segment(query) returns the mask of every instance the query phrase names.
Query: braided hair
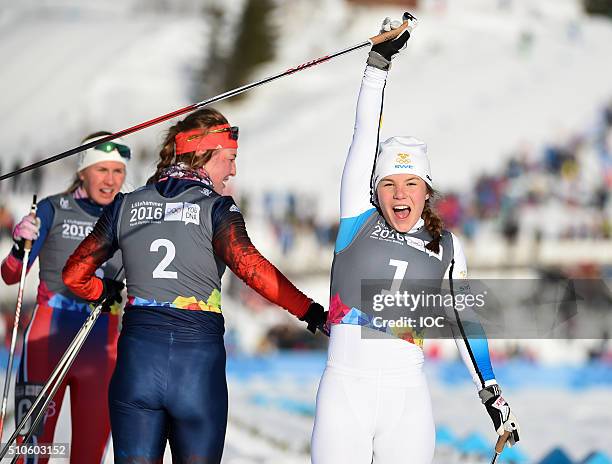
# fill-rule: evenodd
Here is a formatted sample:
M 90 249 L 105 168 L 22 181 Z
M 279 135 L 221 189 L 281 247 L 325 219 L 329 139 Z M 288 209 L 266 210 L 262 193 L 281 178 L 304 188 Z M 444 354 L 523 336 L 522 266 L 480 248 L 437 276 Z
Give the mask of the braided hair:
M 437 195 L 437 192 L 427 185 L 429 197 L 425 202 L 424 208 L 421 216 L 424 221 L 424 225 L 426 229 L 432 237 L 432 239 L 426 246 L 426 248 L 435 253 L 439 253 L 441 234 L 445 225 L 442 220 L 435 211 L 432 206 L 432 203 Z
M 159 154 L 159 161 L 156 167 L 156 172 L 148 179 L 147 184 L 154 183 L 158 181 L 163 171 L 170 166 L 177 163 L 175 152 L 175 138 L 178 133 L 198 129 L 205 130 L 214 126 L 228 123 L 227 119 L 218 111 L 211 108 L 204 108 L 190 114 L 184 119 L 178 122 L 168 130 L 166 136 Z M 180 161 L 186 164 L 188 168 L 196 170 L 202 167 L 209 161 L 215 150 L 207 150 L 202 154 L 197 154 L 193 152 L 180 155 Z

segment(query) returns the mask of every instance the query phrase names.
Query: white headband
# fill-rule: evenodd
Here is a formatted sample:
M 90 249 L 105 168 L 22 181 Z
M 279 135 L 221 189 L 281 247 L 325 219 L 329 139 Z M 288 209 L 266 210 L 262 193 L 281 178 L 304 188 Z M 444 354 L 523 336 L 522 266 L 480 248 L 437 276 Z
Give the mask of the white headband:
M 421 178 L 429 187 L 433 188 L 433 182 L 431 177 L 429 160 L 427 156 L 427 147 L 425 143 L 415 137 L 407 136 L 399 136 L 397 137 L 392 137 L 380 144 L 375 166 L 373 180 L 373 199 L 376 203 L 376 189 L 379 183 L 384 177 L 395 174 L 414 174 Z
M 116 148 L 110 151 L 106 151 L 92 148 L 78 154 L 77 171 L 78 172 L 96 163 L 107 161 L 113 161 L 122 163 L 126 168 L 128 159 L 122 156 Z M 118 138 L 109 143 L 115 143 L 121 145 L 125 145 L 122 139 Z M 88 142 L 104 138 L 106 135 L 92 138 L 85 141 Z

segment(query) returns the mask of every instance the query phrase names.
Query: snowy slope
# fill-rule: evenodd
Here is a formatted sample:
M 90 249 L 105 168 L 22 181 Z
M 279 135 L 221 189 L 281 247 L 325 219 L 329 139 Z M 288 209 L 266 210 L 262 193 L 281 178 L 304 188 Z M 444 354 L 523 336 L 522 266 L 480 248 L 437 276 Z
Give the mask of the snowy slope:
M 395 62 L 387 89 L 383 136 L 412 133 L 428 141 L 436 183 L 443 190 L 467 184 L 479 170 L 499 166 L 507 152 L 523 141 L 534 145 L 563 135 L 592 116 L 599 103 L 612 94 L 611 21 L 583 17 L 575 0 L 513 1 L 510 9 L 498 10 L 491 1 L 471 0 L 449 4 L 445 13 L 440 13 L 439 2 L 427 2 L 418 15 L 422 23 L 410 42 L 408 52 Z M 103 127 L 118 129 L 187 104 L 191 77 L 201 61 L 205 27 L 197 13 L 163 12 L 137 9 L 139 2 L 110 2 L 106 8 L 93 2 L 53 2 L 39 14 L 4 1 L 0 25 L 0 81 L 5 95 L 0 100 L 0 134 L 4 148 L 3 161 L 16 156 L 30 160 L 73 145 L 85 132 Z M 336 197 L 343 159 L 351 137 L 354 106 L 367 48 L 253 91 L 238 105 L 222 105 L 233 122 L 242 126 L 238 186 L 249 193 L 288 188 L 315 193 L 327 201 L 328 214 L 336 213 Z M 259 69 L 259 78 L 363 40 L 376 32 L 380 17 L 400 14 L 395 7 L 350 10 L 341 0 L 298 0 L 283 3 L 278 16 L 282 32 L 277 61 Z M 154 149 L 161 136 L 161 128 L 151 128 L 129 139 Z M 519 35 L 530 30 L 534 38 L 531 51 L 519 51 Z M 62 161 L 56 183 L 73 165 Z M 57 4 L 64 5 L 57 14 L 49 14 Z
M 482 11 L 468 5 L 494 2 L 459 2 L 444 17 L 430 12 L 418 12 L 421 23 L 410 42 L 407 53 L 395 62 L 387 87 L 383 137 L 395 134 L 414 134 L 428 142 L 434 178 L 442 190 L 465 185 L 481 170 L 499 166 L 507 152 L 523 141 L 536 145 L 587 121 L 601 101 L 612 94 L 612 63 L 609 59 L 612 41 L 610 22 L 584 19 L 572 6 L 574 2 L 539 2 L 543 7 L 539 18 L 518 2 L 513 12 Z M 344 155 L 350 140 L 354 107 L 366 50 L 297 75 L 254 93 L 251 100 L 241 105 L 235 119 L 252 129 L 245 133 L 241 166 L 247 174 L 240 179 L 240 185 L 252 190 L 272 185 L 297 185 L 301 188 L 336 192 Z M 311 13 L 307 27 L 299 33 L 300 39 L 311 38 L 311 46 L 305 55 L 312 58 L 326 50 L 354 43 L 375 32 L 376 19 L 395 12 L 393 8 L 381 8 L 350 17 L 345 13 L 349 27 L 318 48 L 317 41 L 323 31 L 333 31 L 334 25 L 323 14 Z M 517 48 L 519 31 L 529 26 L 536 39 L 530 53 L 520 53 Z M 568 37 L 568 29 L 573 20 L 583 35 L 573 43 Z M 263 171 L 257 166 L 274 166 L 273 170 Z M 284 57 L 299 55 L 287 52 Z M 271 121 L 275 130 L 270 134 Z
M 44 8 L 42 12 L 22 11 L 9 22 L 0 20 L 0 80 L 4 95 L 0 102 L 0 136 L 3 141 L 3 167 L 7 171 L 11 157 L 30 162 L 77 144 L 86 133 L 101 129 L 116 130 L 176 107 L 188 104 L 185 88 L 190 69 L 188 65 L 201 49 L 205 26 L 196 17 L 142 12 L 137 15 L 125 7 L 103 9 L 92 4 L 61 10 L 52 16 Z M 54 183 L 46 186 L 46 194 L 64 186 L 73 173 L 73 161 L 64 161 L 51 167 Z M 133 143 L 143 139 L 152 144 L 158 143 L 159 127 L 130 138 Z

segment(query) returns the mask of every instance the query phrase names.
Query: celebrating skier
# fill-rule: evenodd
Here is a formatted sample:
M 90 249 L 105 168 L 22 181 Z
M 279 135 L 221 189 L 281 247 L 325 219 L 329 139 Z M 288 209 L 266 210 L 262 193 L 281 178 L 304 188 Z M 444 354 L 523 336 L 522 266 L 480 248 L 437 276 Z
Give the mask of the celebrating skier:
M 61 278 L 62 269 L 67 259 L 93 228 L 105 205 L 110 204 L 123 185 L 131 149 L 119 139 L 90 148 L 79 155 L 76 176 L 70 188 L 65 192 L 46 198 L 39 203 L 36 217 L 26 215 L 13 230 L 14 247 L 1 264 L 1 275 L 6 284 L 18 283 L 23 263 L 25 240 L 35 240 L 27 263 L 28 269 L 38 257 L 40 270 L 37 303 L 24 337 L 23 352 L 19 368 L 15 390 L 15 416 L 17 425 L 40 391 L 90 312 L 89 304 L 66 288 Z M 50 404 L 41 426 L 33 435 L 33 443 L 52 443 L 55 429 L 66 387 L 70 385 L 71 422 L 72 426 L 71 463 L 102 462 L 110 440 L 110 425 L 107 400 L 107 390 L 115 364 L 119 306 L 115 305 L 99 319 L 82 350 Z M 94 271 L 108 280 L 122 280 L 121 257 L 118 253 L 101 262 Z M 98 140 L 111 132 L 97 132 L 86 137 L 83 142 Z M 25 462 L 44 463 L 49 459 L 41 456 L 29 456 Z M 22 431 L 22 435 L 27 435 L 28 429 Z
M 175 463 L 219 463 L 222 455 L 227 419 L 227 390 L 225 373 L 224 320 L 221 310 L 221 278 L 226 266 L 268 300 L 281 306 L 307 323 L 313 334 L 326 318 L 323 308 L 302 293 L 256 250 L 248 237 L 242 215 L 231 197 L 222 195 L 227 180 L 236 174 L 238 128 L 230 125 L 222 114 L 212 109 L 202 109 L 191 114 L 170 129 L 162 148 L 156 172 L 147 185 L 127 195 L 118 195 L 89 235 L 70 258 L 63 272 L 64 282 L 73 292 L 91 301 L 114 300 L 119 289 L 95 276 L 95 269 L 118 249 L 122 250 L 127 282 L 128 297 L 119 344 L 118 359 L 109 394 L 115 460 L 116 464 L 137 462 L 160 463 L 168 439 Z
M 319 386 L 312 442 L 312 460 L 314 464 L 358 463 L 395 464 L 401 462 L 416 464 L 431 462 L 434 450 L 434 427 L 429 392 L 422 369 L 423 359 L 422 339 L 407 330 L 398 337 L 382 336 L 374 337 L 372 318 L 362 310 L 362 283 L 385 281 L 380 293 L 401 283 L 427 279 L 442 284 L 444 279 L 465 279 L 467 275 L 466 261 L 459 240 L 443 228 L 442 222 L 430 206 L 434 192 L 426 145 L 415 137 L 392 137 L 378 144 L 385 84 L 391 61 L 405 45 L 416 22 L 412 16 L 404 14 L 410 25 L 396 39 L 373 46 L 368 58 L 357 105 L 355 130 L 342 177 L 340 199 L 341 217 L 331 277 L 331 298 L 328 322 L 331 326 L 327 365 Z M 511 432 L 509 443 L 518 442 L 518 423 L 502 397 L 490 364 L 487 341 L 483 337 L 471 339 L 458 332 L 455 337 L 460 354 L 478 388 L 480 397 L 492 419 L 497 433 Z M 382 30 L 389 30 L 401 24 L 385 19 Z

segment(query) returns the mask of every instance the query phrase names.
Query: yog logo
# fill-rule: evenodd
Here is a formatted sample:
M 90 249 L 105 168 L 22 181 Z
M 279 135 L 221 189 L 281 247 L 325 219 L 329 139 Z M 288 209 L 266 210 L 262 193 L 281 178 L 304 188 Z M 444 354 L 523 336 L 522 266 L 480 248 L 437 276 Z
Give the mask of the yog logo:
M 198 225 L 200 222 L 200 205 L 186 202 L 180 202 L 176 203 L 172 202 L 173 203 L 166 203 L 165 210 L 164 221 L 180 221 L 186 224 L 190 223 Z
M 399 153 L 396 155 L 395 164 L 395 168 L 401 168 L 410 169 L 414 167 L 414 166 L 410 164 L 411 162 L 411 155 L 406 153 Z

